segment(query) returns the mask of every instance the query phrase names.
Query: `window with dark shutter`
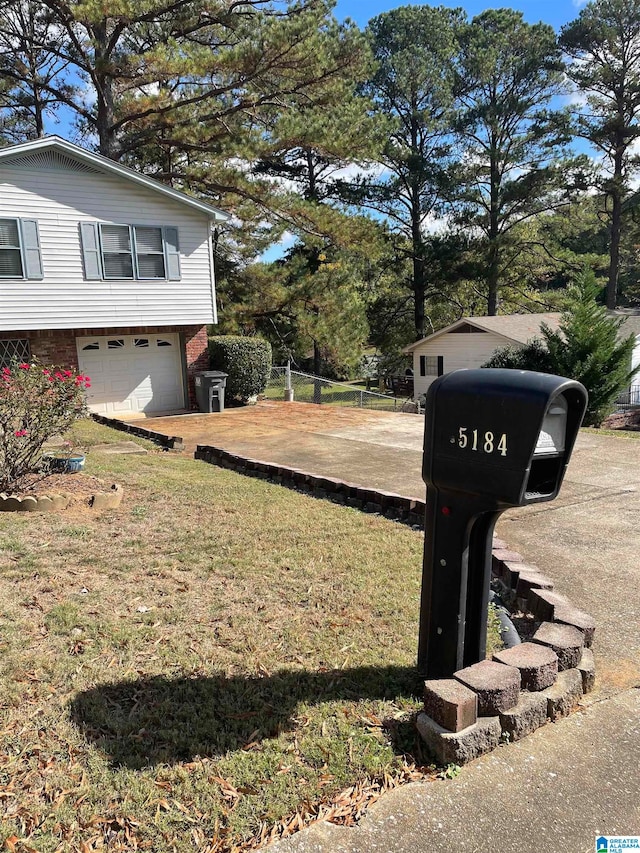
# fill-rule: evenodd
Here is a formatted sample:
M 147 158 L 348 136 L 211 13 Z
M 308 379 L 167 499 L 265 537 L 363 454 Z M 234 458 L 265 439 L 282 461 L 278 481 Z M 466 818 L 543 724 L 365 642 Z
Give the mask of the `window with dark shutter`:
M 18 220 L 12 219 L 0 219 L 0 278 L 23 278 L 23 271 L 20 243 Z
M 86 280 L 180 280 L 180 266 L 178 242 L 178 229 L 173 227 L 121 225 L 102 223 L 80 223 L 81 246 Z
M 420 355 L 420 376 L 434 375 L 437 376 L 442 375 L 442 371 L 439 368 L 442 357 L 432 356 L 426 356 Z

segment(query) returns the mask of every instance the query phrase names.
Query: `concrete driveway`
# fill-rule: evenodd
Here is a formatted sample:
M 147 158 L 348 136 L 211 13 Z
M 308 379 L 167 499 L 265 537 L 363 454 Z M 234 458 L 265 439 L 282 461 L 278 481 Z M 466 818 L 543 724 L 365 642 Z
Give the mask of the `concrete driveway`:
M 254 406 L 227 409 L 221 414 L 195 414 L 147 418 L 144 424 L 159 432 L 182 437 L 188 452 L 193 452 L 197 444 L 208 444 L 247 457 L 303 469 L 313 473 L 345 479 L 358 484 L 424 499 L 425 487 L 421 477 L 421 459 L 423 435 L 423 418 L 417 415 L 372 411 L 355 408 L 269 401 L 263 401 Z M 141 421 L 137 419 L 130 422 L 141 426 Z

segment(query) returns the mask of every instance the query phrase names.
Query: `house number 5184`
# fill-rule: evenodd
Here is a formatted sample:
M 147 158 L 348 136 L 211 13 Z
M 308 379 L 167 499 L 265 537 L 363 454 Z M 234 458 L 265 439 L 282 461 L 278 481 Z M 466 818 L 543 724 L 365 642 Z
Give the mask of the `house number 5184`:
M 467 447 L 473 451 L 478 451 L 490 454 L 496 452 L 503 456 L 507 456 L 507 436 L 505 432 L 498 438 L 492 431 L 480 432 L 475 428 L 469 432 L 467 427 L 459 426 L 458 446 L 463 449 Z

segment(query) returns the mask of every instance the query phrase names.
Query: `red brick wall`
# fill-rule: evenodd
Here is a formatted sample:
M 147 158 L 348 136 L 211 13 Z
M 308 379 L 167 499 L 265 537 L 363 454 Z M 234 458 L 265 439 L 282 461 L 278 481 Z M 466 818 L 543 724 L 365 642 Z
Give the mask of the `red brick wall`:
M 195 372 L 209 369 L 208 341 L 207 326 L 200 327 L 190 327 L 184 331 L 183 335 L 186 358 L 188 387 L 188 395 L 190 408 L 196 409 L 197 407 L 195 396 L 194 377 Z
M 151 334 L 166 333 L 179 333 L 183 342 L 187 372 L 188 399 L 190 408 L 197 408 L 195 398 L 194 373 L 209 368 L 207 326 L 164 326 L 115 328 L 111 327 L 82 329 L 0 332 L 0 339 L 19 338 L 29 338 L 32 356 L 44 363 L 71 369 L 78 369 L 76 338 L 97 335 L 109 335 L 116 334 L 127 335 L 143 333 Z
M 78 369 L 78 362 L 75 333 L 66 331 L 49 336 L 30 335 L 30 344 L 33 357 L 46 364 L 50 364 L 70 369 Z

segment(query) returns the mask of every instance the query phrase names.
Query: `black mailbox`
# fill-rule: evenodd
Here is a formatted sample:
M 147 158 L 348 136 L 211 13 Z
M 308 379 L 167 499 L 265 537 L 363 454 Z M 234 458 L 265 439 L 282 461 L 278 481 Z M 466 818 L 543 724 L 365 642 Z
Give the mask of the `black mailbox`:
M 486 620 L 490 583 L 492 534 L 498 517 L 507 508 L 555 499 L 558 494 L 587 403 L 587 392 L 579 382 L 553 375 L 505 369 L 459 370 L 438 378 L 429 388 L 426 401 L 423 475 L 427 488 L 424 560 L 418 662 L 418 670 L 429 678 L 448 677 L 459 669 L 482 660 L 486 652 Z

